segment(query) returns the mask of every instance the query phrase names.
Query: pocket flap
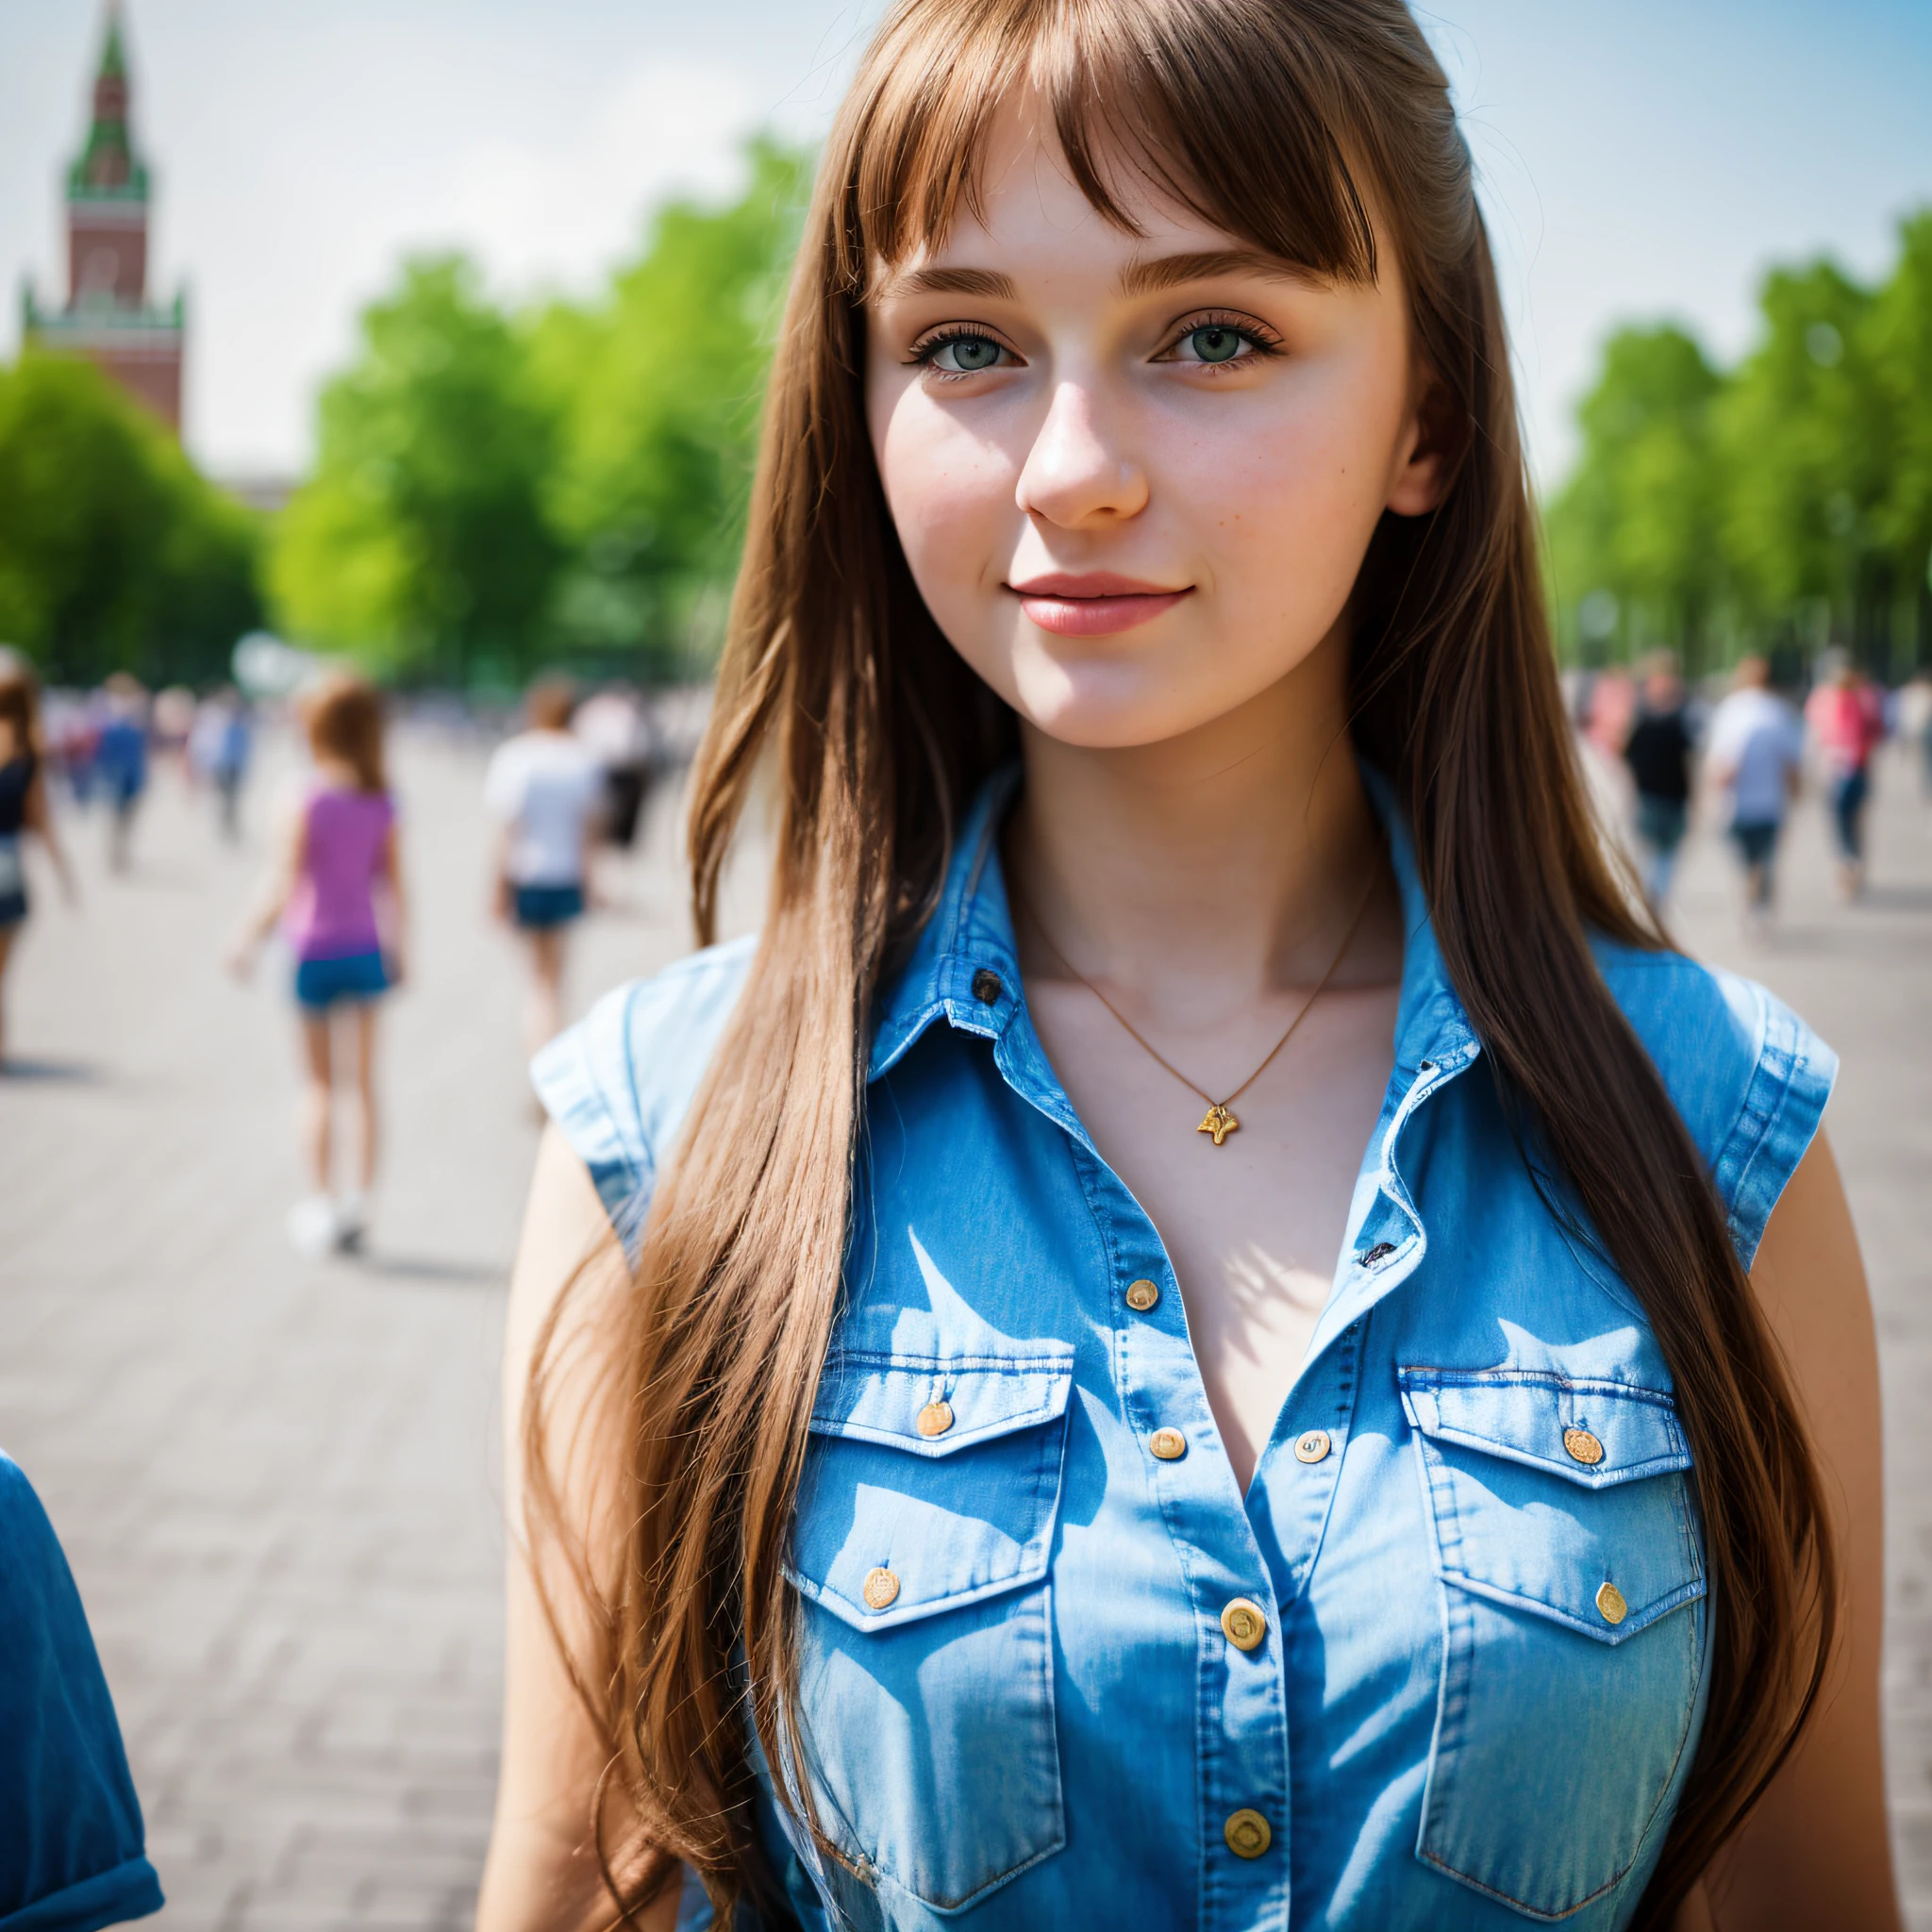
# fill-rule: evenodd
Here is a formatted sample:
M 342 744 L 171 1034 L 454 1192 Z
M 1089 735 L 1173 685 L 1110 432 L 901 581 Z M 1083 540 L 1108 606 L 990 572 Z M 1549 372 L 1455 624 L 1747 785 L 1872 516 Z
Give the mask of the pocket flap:
M 1470 1371 L 1411 1366 L 1398 1369 L 1404 1405 L 1411 1424 L 1426 1436 L 1535 1467 L 1587 1488 L 1601 1489 L 1692 1466 L 1670 1394 L 1616 1380 L 1570 1378 L 1543 1372 L 1506 1370 Z
M 1620 1644 L 1706 1591 L 1703 1564 L 1685 1477 L 1691 1461 L 1669 1395 L 1634 1385 L 1524 1371 L 1460 1371 L 1411 1366 L 1397 1369 L 1405 1408 L 1418 1436 L 1436 1525 L 1439 1573 L 1449 1585 L 1557 1622 L 1608 1645 Z
M 810 1426 L 815 1433 L 856 1438 L 928 1457 L 944 1457 L 992 1437 L 1053 1420 L 1063 1413 L 1073 1374 L 1071 1355 L 1044 1355 L 1021 1358 L 841 1353 L 826 1361 Z M 945 1425 L 934 1428 L 942 1404 Z
M 800 1494 L 787 1574 L 800 1591 L 849 1625 L 863 1631 L 883 1631 L 1039 1581 L 1046 1574 L 1058 1503 L 1072 1368 L 1072 1354 L 1016 1358 L 845 1355 L 828 1360 L 811 1424 L 813 1436 Z

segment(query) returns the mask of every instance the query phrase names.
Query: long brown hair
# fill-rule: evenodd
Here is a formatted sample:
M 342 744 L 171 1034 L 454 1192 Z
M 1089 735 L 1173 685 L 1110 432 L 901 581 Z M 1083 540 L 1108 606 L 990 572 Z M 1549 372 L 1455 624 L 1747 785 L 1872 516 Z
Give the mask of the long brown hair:
M 9 757 L 39 756 L 42 750 L 40 721 L 40 686 L 32 662 L 9 646 L 0 645 L 0 720 L 9 727 L 14 745 Z
M 1074 177 L 1102 217 L 1135 231 L 1122 186 L 1139 181 L 1255 247 L 1344 281 L 1375 277 L 1378 223 L 1399 260 L 1454 481 L 1432 515 L 1382 519 L 1352 600 L 1351 709 L 1357 746 L 1396 784 L 1445 961 L 1505 1097 L 1557 1176 L 1556 1208 L 1590 1230 L 1642 1303 L 1671 1368 L 1692 1453 L 1709 1569 L 1712 1675 L 1701 1742 L 1641 1919 L 1660 1926 L 1784 1759 L 1813 1701 L 1833 1642 L 1837 1588 L 1816 1473 L 1790 1393 L 1701 1157 L 1590 954 L 1588 933 L 1647 948 L 1663 943 L 1606 866 L 1559 705 L 1495 274 L 1444 76 L 1401 0 L 902 0 L 879 28 L 827 142 L 772 378 L 746 552 L 691 812 L 696 924 L 711 938 L 725 853 L 760 765 L 775 768 L 780 809 L 769 914 L 747 985 L 691 1114 L 705 1121 L 661 1176 L 624 1306 L 622 1498 L 595 1549 L 565 1521 L 554 1469 L 555 1325 L 540 1345 L 526 1413 L 530 1533 L 567 1557 L 576 1681 L 610 1750 L 597 1840 L 620 1910 L 654 1895 L 678 1857 L 697 1868 L 719 1905 L 768 1890 L 751 1830 L 750 1728 L 768 1765 L 799 1764 L 794 1601 L 780 1571 L 816 1387 L 838 1304 L 872 1002 L 932 907 L 965 799 L 1015 747 L 1014 721 L 952 652 L 914 591 L 874 469 L 862 412 L 867 281 L 978 207 L 977 159 L 999 102 L 1025 84 L 1040 89 Z M 602 1834 L 614 1789 L 631 1840 L 613 1852 Z
M 381 694 L 365 680 L 350 673 L 331 673 L 303 693 L 299 708 L 313 755 L 319 759 L 334 759 L 353 771 L 358 790 L 372 794 L 387 790 Z

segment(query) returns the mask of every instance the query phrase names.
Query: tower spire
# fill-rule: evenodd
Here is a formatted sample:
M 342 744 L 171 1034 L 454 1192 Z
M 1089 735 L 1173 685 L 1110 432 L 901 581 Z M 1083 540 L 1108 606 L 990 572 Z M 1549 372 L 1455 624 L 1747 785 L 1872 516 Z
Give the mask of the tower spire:
M 67 172 L 66 205 L 69 250 L 69 300 L 59 311 L 42 310 L 27 291 L 24 317 L 25 336 L 48 350 L 84 356 L 105 369 L 172 427 L 178 428 L 184 318 L 181 297 L 163 307 L 151 304 L 146 291 L 150 176 L 132 138 L 129 114 L 131 92 L 124 13 L 119 0 L 106 0 L 100 50 L 92 83 L 92 114 L 85 143 Z
M 92 115 L 86 145 L 70 173 L 70 193 L 124 194 L 145 200 L 147 188 L 146 171 L 134 152 L 128 116 L 130 95 L 120 0 L 108 0 L 102 48 L 92 86 Z

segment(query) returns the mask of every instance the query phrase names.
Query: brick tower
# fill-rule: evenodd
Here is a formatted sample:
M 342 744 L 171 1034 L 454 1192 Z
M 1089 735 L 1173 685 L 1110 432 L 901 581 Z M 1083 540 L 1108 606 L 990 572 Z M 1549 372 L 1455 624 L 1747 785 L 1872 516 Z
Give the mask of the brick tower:
M 150 306 L 146 297 L 149 171 L 135 150 L 128 125 L 129 91 L 118 0 L 109 0 L 104 43 L 92 91 L 92 115 L 85 147 L 68 172 L 65 194 L 69 250 L 69 291 L 64 308 L 41 309 L 29 284 L 24 295 L 24 335 L 27 341 L 49 352 L 82 356 L 93 361 L 179 436 L 185 305 L 179 292 L 168 307 Z

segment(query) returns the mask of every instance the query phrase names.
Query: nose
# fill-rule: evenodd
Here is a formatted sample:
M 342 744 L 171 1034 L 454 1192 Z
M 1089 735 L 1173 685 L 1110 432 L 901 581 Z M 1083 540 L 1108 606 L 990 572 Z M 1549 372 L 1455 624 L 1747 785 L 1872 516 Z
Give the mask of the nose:
M 1018 480 L 1015 502 L 1027 517 L 1063 527 L 1076 527 L 1097 518 L 1129 518 L 1145 507 L 1149 490 L 1144 471 L 1108 429 L 1091 390 L 1069 381 L 1058 387 Z

